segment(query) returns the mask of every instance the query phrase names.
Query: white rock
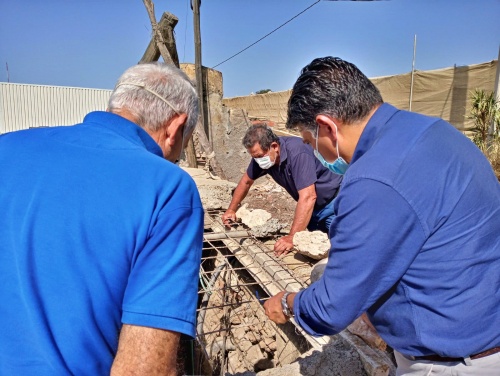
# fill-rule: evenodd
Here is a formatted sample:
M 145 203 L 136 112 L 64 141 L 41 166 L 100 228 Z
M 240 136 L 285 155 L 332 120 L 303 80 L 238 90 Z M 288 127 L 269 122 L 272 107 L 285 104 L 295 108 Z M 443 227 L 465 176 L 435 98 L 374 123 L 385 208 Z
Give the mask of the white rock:
M 298 252 L 299 253 L 314 259 L 320 260 L 328 256 L 328 253 L 330 249 L 330 241 L 326 233 L 319 231 L 315 231 L 311 232 L 307 231 L 296 232 L 293 238 L 293 243 Z
M 260 209 L 247 209 L 248 204 L 247 203 L 240 207 L 236 213 L 236 217 L 241 219 L 241 221 L 251 229 L 255 227 L 264 225 L 271 217 L 270 213 L 264 210 Z

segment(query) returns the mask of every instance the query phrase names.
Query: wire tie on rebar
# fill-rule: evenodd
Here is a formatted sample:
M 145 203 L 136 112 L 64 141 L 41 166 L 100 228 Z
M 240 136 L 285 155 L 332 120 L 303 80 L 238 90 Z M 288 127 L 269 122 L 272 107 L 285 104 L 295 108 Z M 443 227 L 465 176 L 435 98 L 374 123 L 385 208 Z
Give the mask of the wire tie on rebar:
M 206 281 L 200 269 L 199 275 L 200 283 L 204 292 L 209 295 L 211 295 L 213 292 L 210 285 L 209 281 Z

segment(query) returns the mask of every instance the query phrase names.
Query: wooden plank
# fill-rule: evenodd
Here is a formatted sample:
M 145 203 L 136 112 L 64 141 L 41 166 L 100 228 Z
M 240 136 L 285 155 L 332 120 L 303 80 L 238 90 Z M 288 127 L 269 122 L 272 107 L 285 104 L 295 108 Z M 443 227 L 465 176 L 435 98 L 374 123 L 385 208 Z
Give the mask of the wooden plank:
M 168 63 L 172 63 L 178 67 L 179 67 L 179 61 L 176 47 L 175 38 L 173 32 L 174 28 L 178 22 L 178 18 L 174 15 L 168 12 L 164 12 L 156 28 L 159 34 L 159 35 L 155 33 L 155 28 L 153 24 L 153 19 L 151 20 L 153 29 L 153 36 L 144 54 L 139 63 L 157 62 L 161 54 L 164 61 Z M 161 52 L 158 44 L 162 47 L 166 47 L 166 51 Z M 159 43 L 156 42 L 155 35 L 158 35 Z

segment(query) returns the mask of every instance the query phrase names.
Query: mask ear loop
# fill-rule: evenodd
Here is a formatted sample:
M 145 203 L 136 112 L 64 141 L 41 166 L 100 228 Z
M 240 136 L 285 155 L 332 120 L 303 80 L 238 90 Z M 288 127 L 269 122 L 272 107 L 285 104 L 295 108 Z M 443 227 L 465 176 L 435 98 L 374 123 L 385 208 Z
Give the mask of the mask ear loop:
M 315 140 L 316 138 L 316 150 L 319 154 L 318 144 L 319 134 L 319 126 L 317 125 L 316 131 L 316 135 Z
M 336 143 L 337 159 L 341 159 L 341 157 L 339 153 L 338 142 L 338 128 L 336 124 L 332 121 L 333 125 L 335 126 L 336 134 Z M 317 132 L 316 139 L 316 151 L 321 154 L 319 151 L 318 145 L 319 135 L 319 127 L 317 124 L 316 134 Z M 336 161 L 330 162 L 326 161 L 326 158 L 325 161 L 328 163 L 333 163 Z M 322 158 L 324 159 L 324 157 Z
M 336 147 L 337 155 L 337 159 L 340 159 L 341 158 L 339 153 L 338 142 L 338 128 L 336 124 L 332 121 L 333 125 L 334 124 L 336 131 Z

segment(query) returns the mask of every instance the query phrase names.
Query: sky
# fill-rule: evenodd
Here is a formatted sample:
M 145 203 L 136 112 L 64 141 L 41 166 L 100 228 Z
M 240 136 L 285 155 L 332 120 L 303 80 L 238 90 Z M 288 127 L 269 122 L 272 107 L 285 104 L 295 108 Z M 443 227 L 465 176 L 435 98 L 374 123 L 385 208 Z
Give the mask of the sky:
M 224 97 L 244 96 L 260 90 L 281 91 L 291 89 L 302 68 L 317 57 L 337 56 L 356 64 L 369 78 L 410 72 L 412 67 L 414 35 L 417 39 L 415 69 L 428 70 L 487 62 L 498 58 L 500 45 L 500 0 L 400 0 L 366 1 L 290 0 L 201 0 L 202 65 L 222 71 Z M 110 89 L 124 70 L 140 61 L 151 37 L 151 24 L 142 0 L 0 0 L 0 81 L 5 82 Z M 166 10 L 178 17 L 179 21 L 174 30 L 180 62 L 195 63 L 193 16 L 189 0 L 154 0 L 157 21 Z M 218 64 L 260 39 L 291 19 L 288 23 L 242 53 L 222 64 Z M 292 19 L 311 5 L 307 11 Z

